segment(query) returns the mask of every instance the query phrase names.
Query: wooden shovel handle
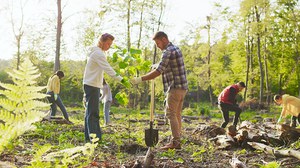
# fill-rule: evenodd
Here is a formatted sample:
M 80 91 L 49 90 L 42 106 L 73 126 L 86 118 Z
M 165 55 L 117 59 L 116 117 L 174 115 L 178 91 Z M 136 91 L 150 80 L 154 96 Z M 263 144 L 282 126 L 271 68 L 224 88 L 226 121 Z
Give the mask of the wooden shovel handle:
M 151 80 L 151 96 L 150 111 L 150 122 L 153 122 L 154 118 L 154 99 L 155 89 L 154 84 L 155 86 L 154 80 L 155 79 Z

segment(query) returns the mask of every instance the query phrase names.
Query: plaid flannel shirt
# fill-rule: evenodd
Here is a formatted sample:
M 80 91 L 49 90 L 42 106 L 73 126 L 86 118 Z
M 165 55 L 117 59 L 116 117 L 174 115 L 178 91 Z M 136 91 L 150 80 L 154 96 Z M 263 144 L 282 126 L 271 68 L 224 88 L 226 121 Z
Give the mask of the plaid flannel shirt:
M 169 43 L 167 47 L 163 52 L 161 60 L 156 70 L 158 70 L 162 75 L 163 82 L 164 88 L 164 92 L 167 93 L 170 89 L 174 88 L 178 88 L 186 90 L 188 89 L 188 87 L 185 68 L 182 54 L 180 49 L 176 46 L 171 43 Z

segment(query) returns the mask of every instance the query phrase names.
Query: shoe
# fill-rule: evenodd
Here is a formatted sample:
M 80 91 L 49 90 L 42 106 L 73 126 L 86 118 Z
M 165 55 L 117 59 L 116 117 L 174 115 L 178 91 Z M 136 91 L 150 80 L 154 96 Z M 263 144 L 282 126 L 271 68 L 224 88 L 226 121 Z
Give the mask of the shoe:
M 166 145 L 160 148 L 161 150 L 176 149 L 181 149 L 181 144 L 179 143 L 176 144 L 175 142 L 171 142 Z
M 71 125 L 74 124 L 74 123 L 69 120 L 68 119 L 66 123 Z

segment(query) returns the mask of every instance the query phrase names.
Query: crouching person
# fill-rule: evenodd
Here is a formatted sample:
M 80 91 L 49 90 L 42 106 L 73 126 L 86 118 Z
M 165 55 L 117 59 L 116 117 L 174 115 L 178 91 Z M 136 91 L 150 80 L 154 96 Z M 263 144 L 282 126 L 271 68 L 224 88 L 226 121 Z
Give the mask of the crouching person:
M 276 95 L 274 96 L 274 100 L 277 104 L 282 106 L 282 109 L 281 114 L 278 120 L 278 124 L 281 121 L 282 117 L 287 117 L 285 116 L 290 115 L 292 116 L 291 121 L 290 127 L 296 127 L 296 123 L 298 119 L 298 123 L 300 124 L 300 99 L 296 97 L 285 94 L 283 95 Z
M 223 122 L 221 126 L 222 128 L 226 128 L 226 127 L 229 122 L 229 111 L 234 111 L 235 113 L 234 122 L 233 120 L 233 124 L 236 128 L 239 118 L 240 114 L 242 111 L 242 110 L 236 103 L 236 98 L 237 94 L 243 90 L 246 87 L 244 82 L 239 82 L 237 83 L 232 85 L 225 88 L 220 94 L 218 98 L 218 107 L 221 111 L 223 116 Z

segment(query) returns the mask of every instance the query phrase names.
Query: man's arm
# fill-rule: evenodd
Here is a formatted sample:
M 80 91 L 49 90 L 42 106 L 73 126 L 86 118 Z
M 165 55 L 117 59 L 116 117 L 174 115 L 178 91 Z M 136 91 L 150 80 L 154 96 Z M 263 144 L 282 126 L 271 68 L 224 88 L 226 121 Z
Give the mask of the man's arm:
M 235 88 L 231 87 L 230 86 L 229 93 L 230 91 L 229 96 L 229 101 L 233 103 L 234 104 L 236 104 L 235 95 L 236 97 L 235 92 Z
M 156 69 L 152 71 L 145 75 L 140 78 L 142 78 L 142 82 L 143 81 L 151 80 L 155 78 L 161 74 L 158 70 L 157 71 Z

